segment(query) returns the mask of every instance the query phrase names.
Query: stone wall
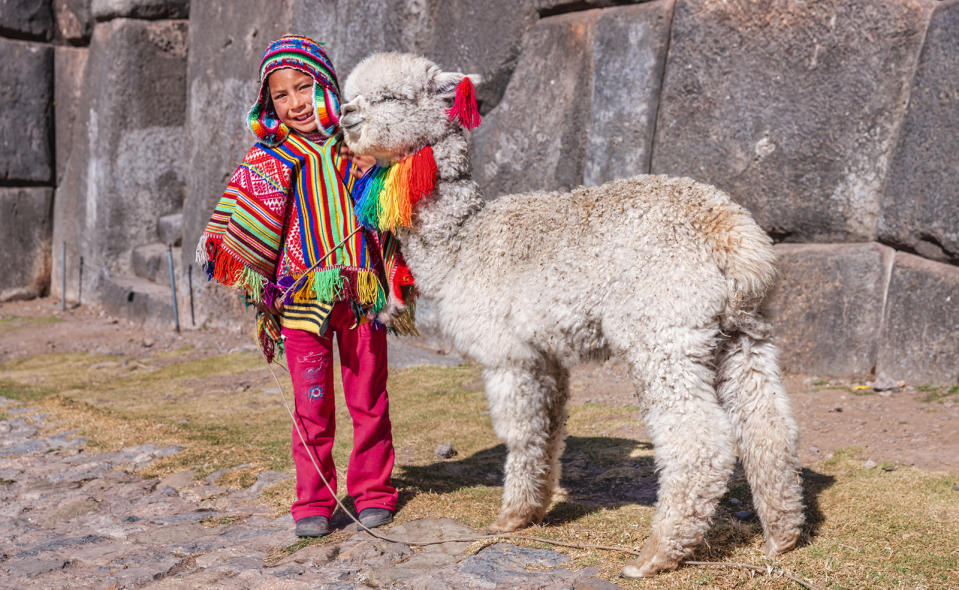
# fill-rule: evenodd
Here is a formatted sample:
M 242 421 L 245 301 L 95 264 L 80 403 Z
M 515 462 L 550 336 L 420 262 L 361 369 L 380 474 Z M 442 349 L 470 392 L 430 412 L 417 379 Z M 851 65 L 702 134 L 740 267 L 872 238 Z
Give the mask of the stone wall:
M 50 42 L 53 36 L 52 12 L 48 3 L 25 0 L 12 1 L 6 0 L 0 11 L 0 100 L 4 107 L 4 115 L 0 120 L 0 232 L 4 246 L 0 254 L 0 265 L 4 270 L 0 285 L 0 300 L 35 297 L 47 293 L 49 288 L 54 174 L 55 164 L 53 138 L 54 49 Z
M 22 112 L 15 144 L 5 127 L 0 155 L 0 202 L 4 235 L 17 235 L 17 260 L 38 259 L 0 285 L 0 293 L 42 293 L 49 282 L 52 234 L 52 292 L 59 295 L 59 243 L 69 242 L 68 278 L 82 253 L 88 265 L 84 289 L 115 309 L 152 322 L 170 310 L 147 303 L 169 297 L 164 254 L 173 246 L 182 304 L 184 275 L 192 273 L 198 323 L 245 323 L 237 300 L 205 282 L 191 265 L 193 245 L 228 178 L 252 141 L 242 121 L 256 91 L 255 71 L 261 51 L 277 35 L 293 30 L 324 40 L 342 79 L 365 54 L 381 50 L 413 51 L 429 56 L 445 68 L 483 75 L 478 91 L 484 122 L 474 135 L 474 173 L 488 199 L 513 191 L 566 188 L 641 173 L 685 175 L 716 185 L 749 208 L 778 244 L 783 277 L 768 303 L 787 370 L 831 376 L 871 376 L 950 384 L 959 380 L 959 267 L 959 14 L 959 0 L 887 0 L 731 2 L 712 0 L 488 0 L 245 0 L 193 3 L 182 0 L 54 0 L 50 2 L 5 2 L 0 13 L 0 44 L 17 59 L 4 61 L 2 87 Z M 57 193 L 52 230 L 42 208 L 54 185 Z M 21 237 L 22 216 L 33 216 L 39 239 Z M 58 107 L 49 112 L 51 91 Z
M 57 184 L 53 217 L 53 291 L 75 302 L 81 292 L 115 310 L 143 319 L 171 321 L 172 299 L 169 294 L 166 245 L 161 243 L 160 230 L 164 217 L 181 215 L 185 199 L 187 169 L 185 124 L 187 113 L 186 72 L 188 48 L 188 3 L 184 0 L 94 0 L 56 3 L 57 18 L 64 41 L 56 47 L 55 71 L 57 107 L 56 116 Z M 136 262 L 143 259 L 144 250 L 151 255 L 145 266 L 163 272 L 138 273 Z M 66 283 L 61 285 L 61 245 L 66 244 Z M 179 247 L 180 239 L 178 230 L 169 245 Z M 147 314 L 133 311 L 142 309 L 160 310 Z M 158 301 L 146 307 L 148 297 Z

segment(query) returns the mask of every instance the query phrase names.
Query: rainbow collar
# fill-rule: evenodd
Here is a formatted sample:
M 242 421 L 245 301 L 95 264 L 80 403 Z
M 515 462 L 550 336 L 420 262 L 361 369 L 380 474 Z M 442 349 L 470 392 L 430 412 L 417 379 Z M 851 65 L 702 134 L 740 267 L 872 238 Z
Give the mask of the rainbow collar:
M 353 187 L 354 211 L 361 225 L 372 230 L 395 232 L 398 227 L 410 227 L 412 220 L 413 206 L 421 199 L 428 196 L 435 190 L 437 181 L 437 170 L 432 147 L 428 145 L 414 154 L 387 167 L 373 166 Z

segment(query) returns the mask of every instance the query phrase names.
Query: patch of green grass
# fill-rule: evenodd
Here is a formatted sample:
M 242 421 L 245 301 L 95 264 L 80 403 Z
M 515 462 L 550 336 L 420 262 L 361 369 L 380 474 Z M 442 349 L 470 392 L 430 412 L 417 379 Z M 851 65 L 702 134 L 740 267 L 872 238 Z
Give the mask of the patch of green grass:
M 959 393 L 959 385 L 954 385 L 947 388 L 946 386 L 934 386 L 930 384 L 917 386 L 916 390 L 927 394 L 920 398 L 920 401 L 929 403 L 939 401 L 953 395 Z
M 8 317 L 0 317 L 0 330 L 12 330 L 54 324 L 62 322 L 62 318 L 54 316 L 43 316 L 29 317 L 12 316 Z
M 230 515 L 218 517 L 214 516 L 205 518 L 199 521 L 202 526 L 208 528 L 215 528 L 221 526 L 228 525 L 243 519 L 245 517 L 241 515 Z
M 292 544 L 284 547 L 275 548 L 269 551 L 263 560 L 265 566 L 270 567 L 278 563 L 290 555 L 314 543 L 317 540 L 309 538 L 303 538 Z
M 41 388 L 16 381 L 8 379 L 0 379 L 0 397 L 4 397 L 21 401 L 34 401 L 45 397 L 54 391 L 46 388 Z M 5 414 L 3 419 L 6 419 Z

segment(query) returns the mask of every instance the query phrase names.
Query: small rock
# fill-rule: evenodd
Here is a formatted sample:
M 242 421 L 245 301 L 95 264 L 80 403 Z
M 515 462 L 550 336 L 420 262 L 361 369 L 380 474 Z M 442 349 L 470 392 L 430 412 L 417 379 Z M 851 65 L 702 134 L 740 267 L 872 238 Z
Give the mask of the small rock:
M 952 488 L 953 491 L 959 491 L 959 484 L 955 485 Z
M 819 454 L 820 453 L 820 449 L 818 447 L 814 446 L 812 446 L 811 448 L 810 446 L 810 451 L 815 454 Z
M 141 345 L 145 348 L 149 348 L 153 346 L 154 346 L 155 342 L 154 340 L 150 338 L 145 338 L 141 343 Z
M 900 390 L 901 386 L 899 383 L 886 376 L 879 376 L 872 385 L 872 389 L 877 392 L 896 392 Z
M 588 577 L 582 577 L 574 581 L 573 590 L 616 590 L 620 588 L 620 586 L 595 577 L 591 575 Z M 594 570 L 597 568 L 588 568 L 583 572 L 587 572 L 590 570 Z
M 750 519 L 755 515 L 754 511 L 750 510 L 744 510 L 742 511 L 737 511 L 734 515 L 737 519 L 745 521 Z
M 458 453 L 451 443 L 447 442 L 439 445 L 435 448 L 434 453 L 437 458 L 443 459 L 447 459 L 456 456 Z
M 739 505 L 741 504 L 741 500 L 737 498 L 734 497 L 729 499 L 729 502 L 734 505 Z
M 886 472 L 891 472 L 896 470 L 897 469 L 897 465 L 893 464 L 888 464 L 890 465 L 886 465 L 882 466 L 882 470 Z
M 874 469 L 877 465 L 876 461 L 870 460 L 866 460 L 868 461 L 864 462 L 863 467 L 866 469 Z

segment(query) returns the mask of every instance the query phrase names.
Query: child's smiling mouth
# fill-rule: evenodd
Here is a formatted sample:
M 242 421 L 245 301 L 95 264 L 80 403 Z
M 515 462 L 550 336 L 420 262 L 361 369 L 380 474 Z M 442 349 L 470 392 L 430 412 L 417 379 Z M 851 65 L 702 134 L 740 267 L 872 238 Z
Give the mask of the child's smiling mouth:
M 306 122 L 312 119 L 313 119 L 314 115 L 313 113 L 309 112 L 297 117 L 292 118 L 294 119 L 293 120 L 301 123 Z

